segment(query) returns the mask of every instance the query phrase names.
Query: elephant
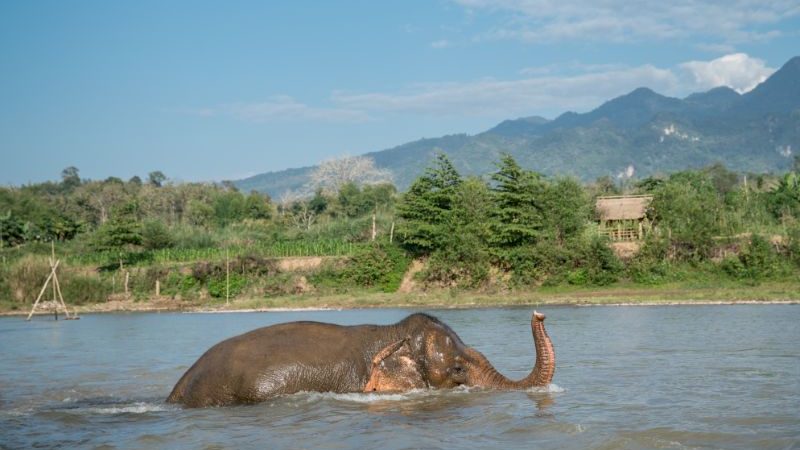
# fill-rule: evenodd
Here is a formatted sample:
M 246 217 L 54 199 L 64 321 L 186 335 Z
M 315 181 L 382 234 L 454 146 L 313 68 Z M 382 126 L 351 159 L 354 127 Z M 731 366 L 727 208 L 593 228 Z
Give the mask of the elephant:
M 519 380 L 511 380 L 497 371 L 483 354 L 465 344 L 451 328 L 435 317 L 422 313 L 413 314 L 393 325 L 366 325 L 346 326 L 310 321 L 292 322 L 263 327 L 223 341 L 210 348 L 181 376 L 166 401 L 189 407 L 225 406 L 258 403 L 278 396 L 305 391 L 342 393 L 357 392 L 394 392 L 415 389 L 445 389 L 462 385 L 496 389 L 523 389 L 550 384 L 555 371 L 555 354 L 553 345 L 544 327 L 545 315 L 534 311 L 531 324 L 536 356 L 535 364 L 530 374 Z

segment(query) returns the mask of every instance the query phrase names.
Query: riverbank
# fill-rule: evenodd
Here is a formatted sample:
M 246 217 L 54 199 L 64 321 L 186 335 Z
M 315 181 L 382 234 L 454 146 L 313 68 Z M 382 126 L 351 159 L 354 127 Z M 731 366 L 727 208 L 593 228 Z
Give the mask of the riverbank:
M 800 281 L 764 282 L 756 286 L 748 286 L 735 283 L 710 286 L 671 284 L 652 286 L 619 283 L 608 287 L 567 287 L 538 288 L 528 291 L 509 291 L 490 293 L 459 290 L 438 290 L 410 293 L 359 293 L 319 296 L 307 294 L 267 298 L 252 298 L 232 299 L 229 304 L 222 300 L 197 301 L 193 300 L 181 301 L 163 297 L 143 300 L 122 299 L 69 307 L 79 314 L 117 312 L 165 312 L 169 311 L 208 312 L 303 310 L 370 308 L 468 308 L 557 305 L 638 305 L 731 304 L 800 304 Z M 19 305 L 16 310 L 10 310 L 8 304 L 4 304 L 2 315 L 28 315 L 31 305 Z

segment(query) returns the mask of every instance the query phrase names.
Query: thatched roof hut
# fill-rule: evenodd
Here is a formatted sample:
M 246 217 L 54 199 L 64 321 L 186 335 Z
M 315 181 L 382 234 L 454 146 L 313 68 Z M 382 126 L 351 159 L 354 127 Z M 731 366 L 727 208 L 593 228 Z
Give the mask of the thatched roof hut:
M 646 210 L 653 198 L 651 195 L 631 195 L 627 196 L 618 196 L 598 197 L 596 204 L 596 211 L 601 222 L 625 220 L 643 220 L 646 216 Z

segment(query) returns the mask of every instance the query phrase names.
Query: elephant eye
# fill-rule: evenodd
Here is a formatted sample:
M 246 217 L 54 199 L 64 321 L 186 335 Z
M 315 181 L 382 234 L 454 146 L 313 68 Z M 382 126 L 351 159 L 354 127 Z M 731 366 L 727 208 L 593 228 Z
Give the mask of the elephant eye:
M 461 366 L 454 366 L 452 369 L 453 373 L 458 374 L 460 374 L 464 372 L 464 368 Z

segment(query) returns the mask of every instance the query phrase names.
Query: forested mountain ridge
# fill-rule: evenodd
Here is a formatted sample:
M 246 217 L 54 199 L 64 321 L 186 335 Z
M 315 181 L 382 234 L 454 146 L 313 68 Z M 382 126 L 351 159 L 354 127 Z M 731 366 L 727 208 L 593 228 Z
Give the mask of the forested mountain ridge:
M 391 170 L 398 188 L 403 191 L 422 171 L 438 151 L 447 154 L 462 174 L 484 175 L 493 171 L 501 153 L 509 153 L 524 167 L 549 175 L 571 175 L 587 181 L 606 175 L 615 176 L 632 165 L 637 177 L 662 172 L 670 172 L 722 162 L 730 169 L 749 172 L 780 172 L 790 167 L 800 145 L 800 57 L 794 57 L 765 81 L 751 91 L 741 95 L 729 88 L 719 87 L 681 99 L 661 95 L 647 88 L 639 88 L 627 94 L 608 101 L 592 111 L 582 114 L 567 112 L 551 121 L 537 116 L 507 120 L 484 132 L 473 136 L 462 134 L 419 140 L 381 151 L 365 154 L 374 159 L 377 166 Z M 287 189 L 297 189 L 305 185 L 312 166 L 262 174 L 234 182 L 240 189 L 261 191 L 277 196 Z

